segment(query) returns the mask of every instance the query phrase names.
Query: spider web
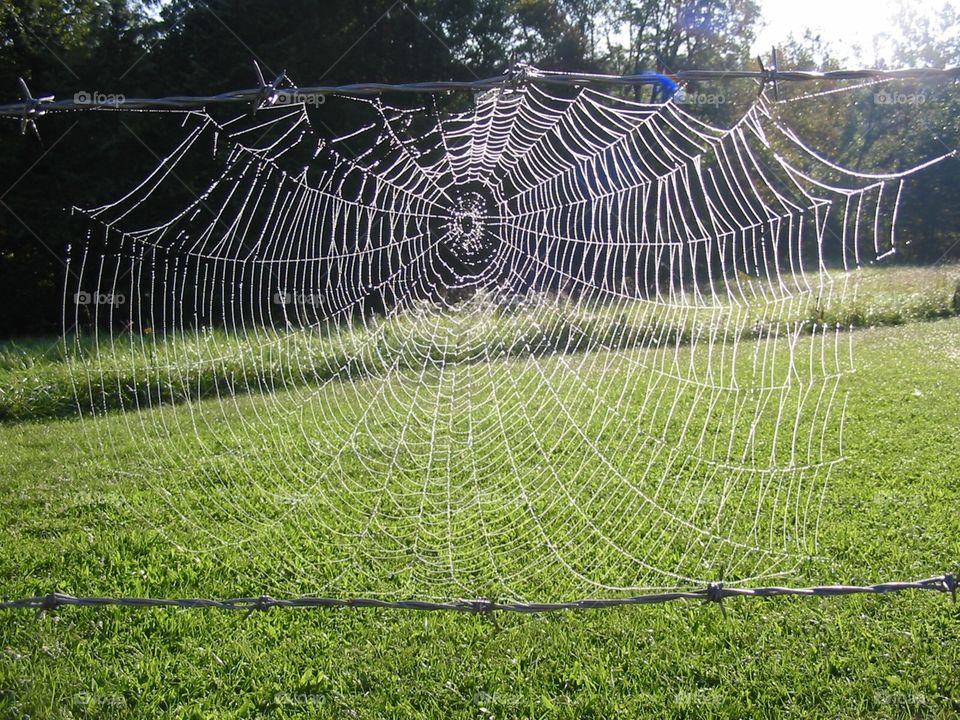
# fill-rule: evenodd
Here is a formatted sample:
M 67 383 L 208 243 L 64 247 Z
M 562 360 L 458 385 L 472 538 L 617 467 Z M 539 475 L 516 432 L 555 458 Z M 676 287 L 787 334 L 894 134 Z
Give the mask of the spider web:
M 181 112 L 185 138 L 141 183 L 115 202 L 80 212 L 90 231 L 71 257 L 64 318 L 78 359 L 71 364 L 79 410 L 98 457 L 124 477 L 125 502 L 188 557 L 212 552 L 240 576 L 269 591 L 374 596 L 556 598 L 724 581 L 734 583 L 793 572 L 816 551 L 817 525 L 830 471 L 843 459 L 844 376 L 853 371 L 850 333 L 818 321 L 818 310 L 849 288 L 838 273 L 896 252 L 896 211 L 906 173 L 870 176 L 827 162 L 779 121 L 776 106 L 761 95 L 731 128 L 707 125 L 677 105 L 630 102 L 587 88 L 551 93 L 532 84 L 479 94 L 471 110 L 450 113 L 340 97 L 361 120 L 348 135 L 317 137 L 304 105 L 280 105 L 222 123 L 203 112 Z M 202 167 L 213 169 L 199 192 L 183 181 Z M 134 444 L 135 460 L 115 449 Z

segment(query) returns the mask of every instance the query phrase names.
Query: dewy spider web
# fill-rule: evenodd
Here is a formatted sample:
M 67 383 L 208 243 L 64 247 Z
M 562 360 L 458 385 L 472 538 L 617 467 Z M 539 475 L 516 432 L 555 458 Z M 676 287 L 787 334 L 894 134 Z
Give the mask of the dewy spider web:
M 317 141 L 303 105 L 275 107 L 219 125 L 207 113 L 182 112 L 186 138 L 142 183 L 116 202 L 81 212 L 91 224 L 87 242 L 71 254 L 65 321 L 82 359 L 72 363 L 79 409 L 102 460 L 123 474 L 127 502 L 188 557 L 211 552 L 258 592 L 436 598 L 480 596 L 543 600 L 724 580 L 730 584 L 793 571 L 812 553 L 827 476 L 842 456 L 843 377 L 853 369 L 849 332 L 817 321 L 817 311 L 848 289 L 838 273 L 894 252 L 897 204 L 906 173 L 877 176 L 848 172 L 824 160 L 779 122 L 775 107 L 761 96 L 731 129 L 712 128 L 675 105 L 628 102 L 585 87 L 562 95 L 527 85 L 479 94 L 471 111 L 453 114 L 390 107 L 380 100 L 345 100 L 374 118 L 347 136 Z M 213 148 L 216 173 L 198 195 L 185 189 Z M 139 450 L 137 459 L 113 454 L 123 436 Z

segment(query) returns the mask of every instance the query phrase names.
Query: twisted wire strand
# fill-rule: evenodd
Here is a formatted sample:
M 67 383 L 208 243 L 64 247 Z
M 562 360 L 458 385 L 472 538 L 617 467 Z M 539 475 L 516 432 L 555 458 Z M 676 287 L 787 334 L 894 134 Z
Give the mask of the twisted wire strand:
M 266 104 L 299 102 L 304 96 L 349 95 L 354 96 L 375 95 L 388 92 L 431 93 L 460 90 L 474 91 L 508 87 L 526 83 L 534 83 L 575 86 L 586 85 L 609 85 L 642 86 L 660 83 L 663 76 L 651 72 L 623 75 L 544 71 L 528 66 L 519 66 L 506 73 L 473 81 L 433 81 L 397 84 L 381 83 L 361 83 L 280 88 L 271 85 L 231 91 L 213 95 L 181 95 L 156 98 L 126 98 L 117 102 L 92 103 L 75 98 L 63 99 L 25 97 L 23 101 L 0 105 L 0 116 L 28 118 L 50 112 L 80 110 L 188 109 L 228 103 L 243 103 Z M 960 67 L 942 68 L 912 68 L 893 70 L 867 69 L 852 69 L 825 71 L 764 69 L 758 70 L 682 70 L 670 74 L 679 81 L 752 79 L 761 83 L 826 81 L 879 80 L 955 81 L 960 79 Z
M 506 603 L 484 598 L 451 600 L 444 602 L 413 600 L 390 601 L 367 598 L 304 597 L 288 598 L 275 598 L 267 596 L 220 599 L 194 598 L 75 597 L 61 592 L 0 602 L 0 610 L 31 609 L 38 612 L 51 611 L 65 606 L 92 607 L 114 606 L 139 608 L 154 607 L 173 607 L 191 609 L 211 608 L 251 612 L 273 608 L 331 608 L 338 607 L 479 613 L 496 611 L 531 614 L 569 610 L 591 610 L 635 605 L 658 604 L 682 600 L 689 600 L 722 603 L 727 598 L 750 597 L 766 598 L 783 596 L 826 597 L 860 594 L 877 594 L 915 590 L 949 592 L 956 603 L 958 580 L 952 573 L 913 581 L 896 581 L 870 585 L 834 585 L 803 587 L 770 586 L 755 588 L 728 587 L 720 583 L 711 583 L 706 588 L 647 594 L 618 598 L 595 598 L 564 602 L 524 603 Z

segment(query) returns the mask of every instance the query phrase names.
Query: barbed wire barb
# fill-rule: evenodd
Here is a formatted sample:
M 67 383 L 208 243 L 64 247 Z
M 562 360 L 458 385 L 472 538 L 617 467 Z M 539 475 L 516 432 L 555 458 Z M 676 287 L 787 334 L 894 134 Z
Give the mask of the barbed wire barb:
M 706 601 L 716 603 L 720 608 L 724 620 L 727 619 L 726 609 L 723 602 L 724 596 L 723 592 L 724 587 L 722 582 L 712 582 L 707 585 L 706 591 Z
M 953 603 L 957 604 L 957 599 L 958 581 L 956 575 L 949 573 L 943 577 L 944 588 L 951 593 Z
M 22 107 L 19 113 L 20 117 L 20 125 L 21 135 L 26 135 L 28 129 L 31 129 L 36 136 L 38 140 L 42 142 L 35 119 L 46 113 L 45 107 L 54 101 L 55 95 L 43 96 L 34 98 L 24 78 L 19 76 L 18 80 L 23 98 Z

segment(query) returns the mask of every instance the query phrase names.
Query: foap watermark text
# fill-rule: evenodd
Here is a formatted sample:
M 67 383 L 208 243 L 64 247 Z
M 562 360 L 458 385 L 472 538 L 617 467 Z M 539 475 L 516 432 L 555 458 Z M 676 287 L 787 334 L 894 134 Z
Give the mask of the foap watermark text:
M 79 291 L 74 296 L 74 302 L 78 305 L 109 305 L 114 306 L 126 304 L 126 298 L 124 294 L 116 293 L 110 293 Z
M 118 107 L 124 104 L 126 100 L 125 94 L 105 93 L 98 91 L 91 92 L 82 90 L 75 93 L 73 97 L 74 103 L 81 106 L 100 107 Z

